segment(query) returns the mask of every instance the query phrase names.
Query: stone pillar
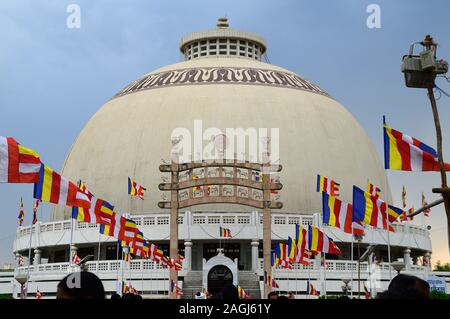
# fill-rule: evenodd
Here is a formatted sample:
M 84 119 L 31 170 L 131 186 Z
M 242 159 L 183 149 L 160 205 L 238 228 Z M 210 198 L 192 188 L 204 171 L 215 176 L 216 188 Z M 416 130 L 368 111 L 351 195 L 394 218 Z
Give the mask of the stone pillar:
M 41 250 L 37 248 L 35 249 L 34 250 L 34 256 L 33 265 L 36 266 L 40 264 L 41 264 Z
M 411 269 L 411 259 L 410 255 L 411 251 L 409 248 L 405 248 L 403 252 L 403 257 L 405 265 L 405 270 L 408 271 Z
M 259 243 L 258 239 L 253 239 L 251 243 L 251 259 L 252 271 L 258 274 L 259 266 Z
M 190 241 L 185 241 L 184 243 L 185 255 L 183 267 L 186 270 L 190 271 L 192 268 L 192 242 Z

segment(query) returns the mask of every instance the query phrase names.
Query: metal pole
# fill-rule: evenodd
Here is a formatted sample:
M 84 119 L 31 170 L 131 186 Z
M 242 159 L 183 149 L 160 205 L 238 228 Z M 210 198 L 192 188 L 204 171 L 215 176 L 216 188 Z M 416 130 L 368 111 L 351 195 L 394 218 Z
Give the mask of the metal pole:
M 97 263 L 97 276 L 99 276 L 99 264 L 100 258 L 101 242 L 101 234 L 99 230 L 98 242 L 98 246 Z
M 357 244 L 358 254 L 358 299 L 362 298 L 360 296 L 360 283 L 361 279 L 360 272 L 360 260 L 361 256 L 360 251 L 360 242 L 358 239 L 358 246 Z
M 171 183 L 172 187 L 171 194 L 170 224 L 170 246 L 169 253 L 170 257 L 177 261 L 178 257 L 178 190 L 176 187 L 178 183 L 179 176 L 178 175 L 178 165 L 179 161 L 178 154 L 173 154 L 171 165 Z M 169 286 L 171 281 L 174 283 L 178 284 L 178 272 L 174 267 L 170 267 L 169 274 Z M 176 290 L 169 287 L 169 299 L 177 299 Z
M 33 224 L 31 224 L 30 229 L 29 247 L 28 260 L 27 275 L 26 286 L 26 290 L 24 290 L 23 297 L 22 299 L 26 299 L 27 298 L 29 282 L 30 274 L 31 255 L 32 236 L 33 232 Z
M 444 190 L 448 189 L 446 173 L 444 163 L 442 151 L 442 135 L 439 116 L 438 112 L 435 98 L 433 90 L 434 86 L 434 82 L 429 84 L 428 89 L 428 94 L 431 104 L 434 120 L 436 132 L 438 160 L 439 162 L 442 186 Z M 444 202 L 446 212 L 447 220 L 448 238 L 449 250 L 450 248 L 450 202 L 448 193 L 443 192 L 442 195 Z
M 268 279 L 271 274 L 271 222 L 270 199 L 270 172 L 264 170 L 264 167 L 270 165 L 269 158 L 269 153 L 266 153 L 266 158 L 263 159 L 263 248 L 264 268 Z M 271 291 L 271 284 L 267 285 L 264 285 L 264 294 L 263 299 L 266 299 L 268 295 Z
M 354 257 L 354 241 L 353 228 L 353 224 L 352 222 L 351 232 L 352 230 L 351 241 L 351 261 L 350 265 L 351 269 L 351 289 L 350 294 L 351 292 L 351 298 L 353 298 L 353 291 L 354 273 L 353 267 Z

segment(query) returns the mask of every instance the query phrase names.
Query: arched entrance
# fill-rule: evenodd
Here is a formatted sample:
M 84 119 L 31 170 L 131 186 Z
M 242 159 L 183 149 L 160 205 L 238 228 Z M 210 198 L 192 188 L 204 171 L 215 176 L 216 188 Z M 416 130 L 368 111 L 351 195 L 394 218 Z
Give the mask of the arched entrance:
M 212 267 L 208 274 L 208 291 L 213 295 L 219 292 L 223 289 L 223 287 L 229 284 L 233 284 L 233 275 L 231 270 L 227 267 L 223 265 L 219 265 Z

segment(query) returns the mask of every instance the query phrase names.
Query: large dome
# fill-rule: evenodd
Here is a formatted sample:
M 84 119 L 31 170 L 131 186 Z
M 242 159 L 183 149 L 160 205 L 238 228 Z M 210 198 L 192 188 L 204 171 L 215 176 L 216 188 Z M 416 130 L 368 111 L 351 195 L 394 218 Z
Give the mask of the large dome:
M 365 132 L 352 115 L 338 102 L 317 86 L 305 80 L 291 71 L 260 61 L 260 56 L 265 50 L 265 42 L 255 40 L 260 47 L 258 53 L 249 58 L 230 53 L 219 55 L 193 56 L 190 51 L 184 51 L 186 61 L 158 69 L 133 82 L 101 107 L 83 128 L 68 155 L 63 170 L 63 175 L 72 180 L 82 179 L 93 193 L 115 205 L 117 211 L 123 213 L 130 211 L 130 200 L 127 194 L 127 176 L 133 177 L 147 189 L 144 201 L 136 200 L 131 203 L 132 213 L 144 213 L 161 212 L 157 205 L 161 198 L 161 193 L 158 188 L 162 175 L 158 168 L 163 159 L 168 159 L 172 147 L 171 140 L 172 131 L 176 128 L 186 128 L 194 132 L 194 120 L 202 120 L 203 129 L 214 127 L 224 131 L 228 128 L 279 128 L 280 160 L 284 170 L 278 174 L 284 186 L 279 196 L 284 205 L 282 212 L 313 213 L 321 211 L 321 197 L 316 191 L 316 177 L 318 173 L 333 178 L 341 183 L 341 196 L 343 200 L 351 202 L 353 185 L 366 186 L 368 180 L 383 187 L 386 183 L 385 173 L 376 150 Z M 193 211 L 236 211 L 250 209 L 241 206 L 227 205 L 205 205 L 193 207 Z M 54 212 L 53 219 L 68 218 L 70 211 L 59 206 Z M 181 46 L 182 51 L 187 49 L 196 37 L 189 37 Z M 234 31 L 234 39 L 242 39 L 245 35 Z M 225 38 L 224 29 L 219 28 L 219 38 Z M 210 31 L 208 38 L 214 38 Z

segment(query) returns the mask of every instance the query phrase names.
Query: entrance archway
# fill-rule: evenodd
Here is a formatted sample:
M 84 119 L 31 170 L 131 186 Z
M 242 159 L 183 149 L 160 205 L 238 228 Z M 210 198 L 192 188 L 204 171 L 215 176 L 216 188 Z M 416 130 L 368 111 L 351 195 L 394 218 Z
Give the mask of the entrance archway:
M 219 265 L 215 266 L 209 271 L 208 276 L 208 291 L 213 295 L 222 291 L 223 287 L 229 284 L 233 284 L 233 275 L 231 270 L 227 267 L 223 265 Z

